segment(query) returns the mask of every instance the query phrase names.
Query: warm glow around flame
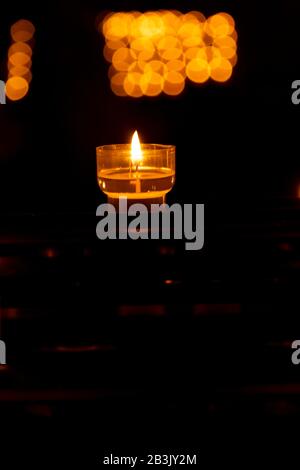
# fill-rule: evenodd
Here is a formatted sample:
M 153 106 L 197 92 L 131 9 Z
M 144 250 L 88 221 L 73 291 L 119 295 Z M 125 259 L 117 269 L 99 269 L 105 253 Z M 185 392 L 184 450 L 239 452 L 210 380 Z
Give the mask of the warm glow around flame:
M 137 163 L 141 161 L 142 159 L 142 152 L 140 143 L 137 130 L 135 131 L 132 138 L 131 147 L 131 158 L 132 162 Z

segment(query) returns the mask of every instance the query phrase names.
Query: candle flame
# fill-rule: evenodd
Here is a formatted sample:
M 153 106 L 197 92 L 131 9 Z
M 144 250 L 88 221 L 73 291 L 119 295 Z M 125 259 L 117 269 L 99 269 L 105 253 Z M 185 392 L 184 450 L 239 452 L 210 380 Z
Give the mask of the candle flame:
M 137 130 L 135 131 L 132 138 L 131 147 L 131 158 L 132 162 L 137 163 L 141 161 L 142 159 L 142 152 L 140 143 Z

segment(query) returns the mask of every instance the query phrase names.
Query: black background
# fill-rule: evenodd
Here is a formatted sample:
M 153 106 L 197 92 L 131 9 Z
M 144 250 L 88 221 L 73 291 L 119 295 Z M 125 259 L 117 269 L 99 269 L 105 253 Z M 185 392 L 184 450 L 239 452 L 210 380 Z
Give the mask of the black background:
M 78 2 L 7 2 L 0 10 L 0 79 L 5 79 L 10 26 L 21 17 L 31 20 L 36 28 L 31 89 L 25 100 L 0 106 L 0 304 L 12 375 L 1 377 L 0 414 L 4 423 L 1 437 L 9 443 L 8 461 L 57 468 L 82 458 L 82 468 L 99 468 L 94 462 L 104 454 L 135 455 L 139 452 L 199 453 L 200 468 L 212 468 L 218 459 L 223 466 L 237 462 L 241 468 L 251 458 L 252 468 L 282 457 L 286 469 L 291 452 L 297 448 L 297 429 L 300 413 L 298 368 L 291 365 L 291 341 L 299 337 L 299 203 L 300 167 L 297 146 L 300 108 L 291 104 L 292 82 L 300 78 L 300 6 L 298 0 L 266 1 L 95 1 Z M 98 20 L 108 11 L 157 9 L 174 8 L 182 11 L 199 10 L 207 16 L 223 10 L 234 16 L 238 33 L 238 61 L 231 80 L 223 85 L 210 82 L 200 87 L 188 82 L 183 94 L 175 98 L 161 96 L 155 99 L 117 98 L 111 91 L 102 52 L 104 42 L 97 29 Z M 95 209 L 105 199 L 96 182 L 96 145 L 128 142 L 137 128 L 143 142 L 174 144 L 177 149 L 177 181 L 168 201 L 206 204 L 206 247 L 199 253 L 188 253 L 176 244 L 100 243 L 95 236 Z M 120 315 L 120 311 L 128 311 L 137 303 L 141 316 Z M 154 304 L 162 305 L 167 315 L 156 318 Z M 96 343 L 98 349 L 90 354 L 79 348 Z M 193 315 L 196 305 L 204 307 L 204 315 Z M 201 465 L 207 456 L 212 465 Z

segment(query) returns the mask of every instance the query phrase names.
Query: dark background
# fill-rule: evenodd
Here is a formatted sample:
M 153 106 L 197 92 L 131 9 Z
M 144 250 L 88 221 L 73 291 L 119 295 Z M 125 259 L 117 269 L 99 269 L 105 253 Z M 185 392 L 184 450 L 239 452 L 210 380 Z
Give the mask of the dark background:
M 235 19 L 238 33 L 238 62 L 230 82 L 223 85 L 210 82 L 201 87 L 188 82 L 183 94 L 175 98 L 161 96 L 155 99 L 142 99 L 118 98 L 111 92 L 107 75 L 108 66 L 102 56 L 103 40 L 96 28 L 97 19 L 107 11 L 124 10 L 124 3 L 115 1 L 76 1 L 71 4 L 60 2 L 48 2 L 38 5 L 30 1 L 3 5 L 1 13 L 1 76 L 6 79 L 6 61 L 10 25 L 23 16 L 36 25 L 35 45 L 33 59 L 33 81 L 26 99 L 0 107 L 1 142 L 0 147 L 0 185 L 2 209 L 23 210 L 61 211 L 69 208 L 91 210 L 103 199 L 96 185 L 95 146 L 109 143 L 129 142 L 133 130 L 137 128 L 144 142 L 170 143 L 177 146 L 177 184 L 171 198 L 188 202 L 205 202 L 229 199 L 233 205 L 241 205 L 243 201 L 297 197 L 299 181 L 299 162 L 295 149 L 297 142 L 298 108 L 291 103 L 291 82 L 296 79 L 300 62 L 298 18 L 300 8 L 296 1 L 275 2 L 245 1 L 228 1 L 195 2 L 165 1 L 160 2 L 128 1 L 125 9 L 145 10 L 159 8 L 176 8 L 182 11 L 199 10 L 207 16 L 219 11 L 229 12 Z
M 198 453 L 200 468 L 215 468 L 216 461 L 226 466 L 251 460 L 252 468 L 282 459 L 284 469 L 293 450 L 297 450 L 300 397 L 299 368 L 291 364 L 291 342 L 299 337 L 300 233 L 299 199 L 300 169 L 297 147 L 300 108 L 291 104 L 291 83 L 300 78 L 299 1 L 126 1 L 89 1 L 82 2 L 7 2 L 0 11 L 0 79 L 5 79 L 10 26 L 21 17 L 31 20 L 36 28 L 31 87 L 26 99 L 0 107 L 0 292 L 1 334 L 8 346 L 8 367 L 0 372 L 1 443 L 7 442 L 8 462 L 54 468 L 68 468 L 82 456 L 82 468 L 99 468 L 97 458 L 115 451 L 120 455 L 135 455 L 142 452 Z M 207 16 L 223 10 L 235 17 L 238 34 L 238 62 L 231 80 L 225 84 L 187 85 L 184 93 L 176 98 L 162 96 L 155 99 L 126 99 L 115 97 L 110 90 L 106 64 L 102 55 L 103 39 L 96 30 L 97 20 L 106 12 L 126 9 L 174 8 L 182 11 L 199 10 Z M 177 182 L 167 201 L 205 203 L 205 248 L 197 253 L 186 252 L 181 242 L 100 242 L 95 235 L 95 208 L 105 200 L 96 183 L 96 145 L 129 142 L 134 129 L 138 129 L 143 142 L 166 143 L 177 146 Z M 211 465 L 202 465 L 205 456 Z

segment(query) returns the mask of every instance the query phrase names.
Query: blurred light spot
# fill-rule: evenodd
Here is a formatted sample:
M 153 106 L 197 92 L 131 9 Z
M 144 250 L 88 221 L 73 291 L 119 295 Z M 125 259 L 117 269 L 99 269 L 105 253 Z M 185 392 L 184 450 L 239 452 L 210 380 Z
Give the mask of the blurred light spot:
M 106 37 L 111 40 L 117 40 L 126 37 L 128 33 L 129 17 L 124 13 L 117 13 L 112 15 L 104 22 L 103 27 L 103 32 Z
M 163 90 L 165 94 L 172 96 L 174 96 L 178 95 L 184 90 L 185 86 L 185 79 L 179 72 L 175 71 L 170 71 L 165 74 L 165 81 L 163 86 Z
M 225 12 L 221 12 L 220 14 L 219 12 L 219 16 L 222 16 L 227 22 L 229 26 L 229 32 L 228 30 L 227 34 L 233 34 L 235 31 L 235 21 L 233 17 L 229 14 Z
M 209 63 L 213 58 L 216 58 L 221 57 L 221 53 L 219 49 L 219 48 L 212 46 L 206 46 L 204 50 L 206 55 L 206 59 L 208 60 Z
M 54 248 L 50 247 L 48 248 L 47 248 L 43 251 L 42 255 L 47 258 L 52 259 L 57 257 L 58 255 L 58 250 Z
M 159 73 L 151 71 L 148 71 L 142 75 L 141 82 L 141 89 L 144 95 L 149 96 L 155 96 L 159 95 L 162 91 L 163 89 L 163 85 L 164 81 L 162 76 Z
M 118 96 L 126 96 L 127 94 L 124 88 L 124 81 L 127 76 L 127 74 L 123 72 L 124 73 L 120 72 L 116 74 L 111 78 L 111 87 L 113 92 Z
M 171 286 L 175 286 L 181 284 L 181 281 L 177 279 L 165 279 L 164 282 L 165 285 Z
M 157 45 L 158 52 L 159 51 L 164 51 L 168 49 L 179 48 L 180 48 L 181 44 L 179 40 L 176 37 L 172 36 L 167 36 L 160 39 L 160 40 Z
M 112 62 L 112 58 L 114 53 L 115 53 L 115 50 L 108 47 L 110 46 L 106 45 L 105 45 L 103 49 L 103 53 L 104 57 L 107 62 Z
M 225 82 L 230 79 L 230 78 L 232 74 L 232 66 L 230 62 L 226 59 L 222 58 L 214 58 L 210 63 L 210 67 L 211 71 L 210 73 L 212 79 L 218 82 Z
M 127 95 L 128 95 L 134 98 L 138 98 L 144 95 L 141 88 L 141 84 L 142 74 L 137 72 L 129 72 L 126 76 L 124 80 L 124 89 Z
M 108 76 L 110 80 L 111 80 L 113 76 L 117 73 L 116 69 L 112 66 L 114 65 L 110 65 L 109 69 L 108 70 Z
M 146 64 L 144 71 L 150 71 L 159 73 L 162 75 L 165 73 L 166 69 L 166 67 L 164 63 L 158 60 L 153 60 Z
M 181 21 L 181 16 L 179 12 L 171 11 L 162 11 L 161 14 L 162 19 L 165 26 L 165 34 L 173 34 L 177 32 L 179 27 L 180 27 Z
M 17 52 L 9 56 L 9 63 L 13 65 L 14 66 L 25 65 L 30 64 L 31 60 L 31 57 L 28 55 L 22 52 Z
M 133 62 L 130 66 L 128 70 L 128 72 L 133 72 L 144 73 L 144 70 L 145 72 L 147 66 L 147 62 L 138 60 L 138 61 Z
M 22 42 L 27 42 L 31 40 L 35 32 L 35 28 L 33 24 L 29 21 L 24 19 L 21 19 L 12 25 L 11 30 L 11 36 L 14 41 L 17 42 L 21 41 Z
M 226 14 L 221 13 L 212 16 L 207 20 L 207 24 L 209 29 L 210 34 L 214 37 L 229 35 L 234 31 L 234 22 L 231 16 Z
M 29 68 L 25 66 L 14 66 L 9 69 L 9 73 L 8 76 L 9 78 L 17 76 L 20 77 L 24 78 L 27 82 L 29 85 L 32 79 L 32 74 Z
M 278 247 L 280 251 L 289 252 L 293 251 L 293 245 L 287 242 L 283 242 L 278 244 Z
M 119 71 L 126 71 L 130 68 L 129 67 L 136 59 L 137 58 L 135 53 L 127 48 L 121 47 L 123 48 L 118 49 L 113 55 L 112 59 L 112 63 L 116 70 Z
M 138 60 L 141 62 L 146 62 L 150 60 L 154 57 L 155 53 L 155 50 L 144 49 L 138 53 Z
M 10 100 L 15 101 L 22 99 L 28 92 L 30 83 L 32 79 L 31 67 L 32 65 L 32 40 L 35 30 L 34 26 L 30 21 L 22 19 L 11 26 L 11 35 L 13 42 L 9 48 L 8 53 L 8 60 L 7 64 L 8 72 L 8 79 L 6 85 L 6 95 Z M 31 45 L 26 43 L 31 40 Z
M 10 100 L 15 101 L 22 99 L 27 93 L 29 88 L 29 87 L 28 83 L 25 78 L 16 76 L 17 77 L 12 77 L 7 80 L 6 85 L 6 95 Z
M 235 30 L 231 33 L 230 37 L 232 37 L 237 44 L 238 38 L 238 34 L 236 30 Z
M 150 12 L 140 16 L 140 31 L 141 35 L 147 38 L 160 37 L 161 35 L 165 34 L 165 30 L 163 21 L 159 14 L 154 12 Z
M 219 50 L 220 54 L 223 58 L 230 59 L 234 58 L 236 54 L 236 50 L 237 48 L 236 43 L 232 37 L 228 36 L 224 37 L 220 37 L 215 39 L 214 43 L 215 47 Z
M 11 45 L 8 51 L 8 57 L 10 57 L 16 53 L 22 53 L 31 58 L 32 54 L 32 49 L 27 43 L 21 42 L 16 42 Z
M 109 13 L 104 19 L 100 28 L 105 38 L 104 57 L 111 64 L 108 75 L 111 82 L 111 89 L 118 96 L 129 96 L 137 98 L 143 95 L 153 97 L 163 92 L 169 95 L 177 95 L 184 90 L 186 76 L 195 83 L 202 84 L 210 78 L 217 82 L 223 82 L 229 79 L 237 62 L 237 42 L 238 36 L 235 29 L 235 22 L 231 15 L 222 12 L 207 18 L 200 12 L 194 11 L 184 14 L 174 10 L 162 10 L 142 13 L 136 11 L 128 12 Z
M 131 43 L 130 48 L 131 46 L 131 50 L 135 52 L 135 54 L 139 54 L 143 52 L 147 52 L 151 59 L 155 51 L 155 48 L 153 42 L 148 38 L 142 37 L 141 37 L 134 39 Z
M 126 47 L 128 43 L 129 42 L 125 39 L 121 40 L 112 40 L 107 42 L 107 47 L 112 50 L 116 50 L 120 48 L 125 47 Z
M 155 305 L 123 305 L 119 306 L 118 311 L 118 315 L 123 316 L 134 316 L 138 315 L 145 316 L 162 316 L 166 314 L 166 309 L 164 305 L 157 304 Z
M 237 63 L 238 59 L 238 57 L 236 53 L 232 58 L 228 59 L 232 66 L 234 68 Z
M 185 18 L 191 19 L 192 18 L 199 23 L 202 28 L 206 20 L 205 16 L 200 12 L 198 11 L 192 11 L 184 15 L 184 19 Z
M 194 47 L 204 46 L 205 44 L 201 36 L 189 36 L 182 41 L 182 44 L 184 49 Z
M 164 61 L 166 61 L 175 60 L 180 58 L 182 54 L 182 49 L 176 48 L 170 48 L 166 50 L 161 52 L 161 56 Z
M 204 57 L 203 47 L 193 47 L 191 48 L 189 48 L 185 51 L 184 56 L 187 63 L 193 59 L 198 58 Z
M 197 59 L 192 59 L 187 66 L 186 70 L 188 78 L 192 81 L 196 83 L 203 83 L 207 81 L 210 75 L 208 63 L 204 59 L 196 58 Z
M 169 72 L 171 71 L 180 72 L 182 76 L 184 76 L 186 75 L 185 68 L 185 62 L 182 60 L 172 60 L 166 63 L 167 71 Z
M 11 307 L 7 308 L 0 307 L 0 318 L 3 319 L 7 319 L 12 320 L 21 317 L 21 311 L 20 309 Z

